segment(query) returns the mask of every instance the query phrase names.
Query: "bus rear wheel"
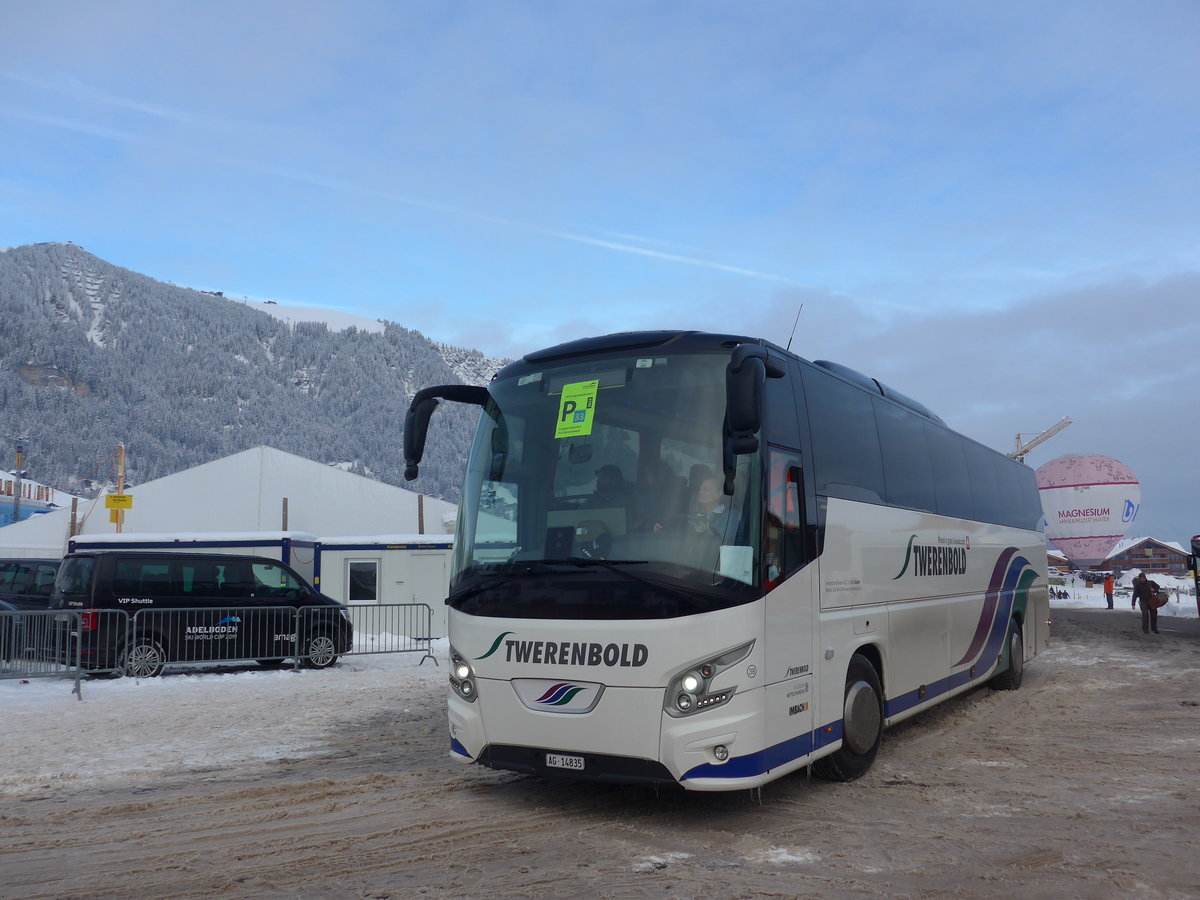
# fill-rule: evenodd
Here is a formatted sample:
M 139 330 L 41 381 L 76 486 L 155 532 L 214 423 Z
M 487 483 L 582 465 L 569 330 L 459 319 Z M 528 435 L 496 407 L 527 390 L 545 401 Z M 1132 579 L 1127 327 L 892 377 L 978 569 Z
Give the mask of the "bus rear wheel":
M 1007 669 L 994 677 L 990 683 L 991 687 L 998 690 L 1016 690 L 1021 686 L 1023 679 L 1023 664 L 1024 660 L 1023 639 L 1020 623 L 1014 618 L 1010 623 L 1007 648 L 1009 661 Z
M 855 654 L 849 664 L 844 698 L 842 746 L 832 754 L 813 763 L 814 772 L 822 778 L 844 782 L 854 780 L 867 772 L 875 760 L 882 740 L 884 715 L 882 690 L 878 674 L 872 664 L 863 655 Z

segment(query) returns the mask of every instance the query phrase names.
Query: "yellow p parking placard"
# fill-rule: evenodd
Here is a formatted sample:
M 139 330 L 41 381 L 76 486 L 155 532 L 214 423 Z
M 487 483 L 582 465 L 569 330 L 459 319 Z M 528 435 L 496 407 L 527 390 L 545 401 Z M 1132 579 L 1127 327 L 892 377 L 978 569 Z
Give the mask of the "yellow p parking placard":
M 599 380 L 590 381 L 564 385 L 561 398 L 554 438 L 591 435 Z

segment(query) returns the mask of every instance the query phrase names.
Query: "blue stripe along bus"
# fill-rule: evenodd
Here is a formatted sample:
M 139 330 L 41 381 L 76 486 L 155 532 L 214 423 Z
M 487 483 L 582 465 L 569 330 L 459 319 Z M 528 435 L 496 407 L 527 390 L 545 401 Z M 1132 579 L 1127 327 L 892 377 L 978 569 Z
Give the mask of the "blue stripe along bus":
M 444 399 L 482 407 L 461 498 L 448 603 L 452 665 L 448 706 L 451 756 L 514 772 L 713 790 L 751 789 L 809 764 L 820 775 L 846 781 L 868 771 L 885 727 L 980 684 L 1012 689 L 1047 638 L 1047 566 L 1038 493 L 1032 470 L 953 431 L 924 406 L 859 373 L 831 362 L 809 362 L 760 339 L 689 332 L 642 332 L 583 339 L 530 354 L 502 369 L 487 387 L 452 385 L 424 388 L 414 396 L 405 424 L 406 478 L 417 477 L 431 414 Z

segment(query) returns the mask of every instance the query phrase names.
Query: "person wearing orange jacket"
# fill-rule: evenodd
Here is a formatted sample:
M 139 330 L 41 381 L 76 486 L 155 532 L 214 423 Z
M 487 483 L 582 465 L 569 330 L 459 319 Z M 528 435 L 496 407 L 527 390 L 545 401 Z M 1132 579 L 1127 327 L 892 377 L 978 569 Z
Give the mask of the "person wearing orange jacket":
M 1114 578 L 1111 573 L 1105 576 L 1103 584 L 1103 589 L 1107 603 L 1107 609 L 1114 609 L 1113 593 L 1114 595 Z

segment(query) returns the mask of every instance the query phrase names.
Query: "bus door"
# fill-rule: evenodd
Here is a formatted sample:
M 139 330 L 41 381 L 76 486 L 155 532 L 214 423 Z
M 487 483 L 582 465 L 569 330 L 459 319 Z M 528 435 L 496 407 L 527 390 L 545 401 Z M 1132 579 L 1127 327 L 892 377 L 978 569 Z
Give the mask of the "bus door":
M 812 731 L 816 693 L 813 684 L 817 635 L 815 620 L 817 582 L 815 565 L 809 567 L 804 538 L 804 489 L 802 459 L 798 451 L 771 446 L 768 451 L 767 497 L 763 533 L 763 582 L 766 589 L 765 612 L 769 743 L 775 745 Z

